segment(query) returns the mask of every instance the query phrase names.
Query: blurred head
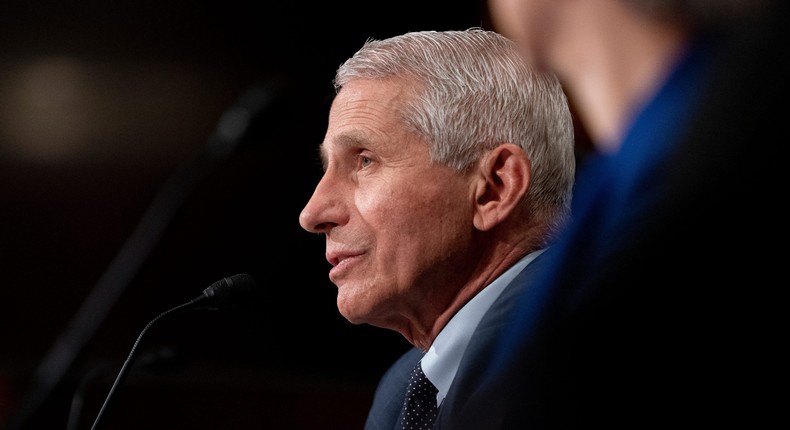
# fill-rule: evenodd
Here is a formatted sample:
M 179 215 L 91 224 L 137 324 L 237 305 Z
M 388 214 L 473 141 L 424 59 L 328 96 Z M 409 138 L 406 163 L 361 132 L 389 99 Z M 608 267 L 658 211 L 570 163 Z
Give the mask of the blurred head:
M 557 37 L 555 13 L 565 0 L 488 0 L 487 3 L 492 22 L 498 32 L 517 42 L 524 57 L 531 66 L 541 70 L 549 70 L 553 69 L 545 61 L 547 48 L 551 46 L 553 38 Z
M 763 6 L 776 0 L 587 0 L 583 1 L 561 0 L 487 0 L 488 9 L 493 23 L 497 31 L 518 42 L 522 49 L 522 53 L 533 66 L 541 69 L 556 70 L 556 57 L 579 55 L 578 47 L 569 45 L 568 40 L 584 40 L 590 38 L 594 32 L 605 31 L 619 32 L 623 28 L 621 18 L 626 15 L 630 21 L 649 22 L 659 25 L 664 24 L 705 31 L 724 28 L 736 24 L 760 11 Z
M 556 78 L 527 69 L 512 42 L 494 32 L 472 29 L 467 31 L 415 32 L 380 41 L 370 40 L 338 69 L 334 82 L 338 92 L 330 110 L 327 132 L 320 149 L 325 173 L 299 218 L 303 228 L 326 236 L 326 256 L 332 266 L 329 278 L 338 286 L 338 310 L 350 321 L 395 329 L 417 345 L 423 344 L 440 321 L 448 319 L 470 297 L 504 270 L 502 261 L 513 263 L 526 253 L 544 246 L 568 216 L 574 173 L 573 129 L 567 101 Z
M 730 29 L 760 11 L 761 7 L 775 0 L 504 0 L 488 0 L 491 21 L 497 31 L 517 42 L 526 61 L 536 69 L 557 74 L 574 103 L 576 112 L 590 135 L 597 150 L 608 153 L 617 152 L 633 117 L 651 97 L 698 34 L 712 34 Z

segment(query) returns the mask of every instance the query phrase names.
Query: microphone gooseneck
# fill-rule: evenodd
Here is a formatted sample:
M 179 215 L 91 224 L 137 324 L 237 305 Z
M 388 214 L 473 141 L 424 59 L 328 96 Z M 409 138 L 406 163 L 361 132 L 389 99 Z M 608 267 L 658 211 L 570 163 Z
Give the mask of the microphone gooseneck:
M 217 310 L 222 308 L 235 306 L 247 302 L 251 299 L 256 301 L 258 294 L 256 283 L 252 277 L 246 274 L 237 274 L 217 281 L 208 287 L 204 289 L 202 294 L 189 302 L 194 309 L 204 309 Z
M 138 345 L 144 335 L 153 324 L 166 316 L 186 311 L 203 309 L 216 310 L 241 304 L 249 300 L 256 300 L 260 298 L 256 283 L 252 277 L 246 274 L 239 274 L 227 277 L 215 282 L 203 290 L 201 295 L 187 302 L 172 308 L 161 313 L 149 322 L 142 330 L 135 341 L 127 358 L 120 370 L 92 425 L 91 430 L 97 430 L 105 411 L 118 387 L 122 385 L 125 380 L 134 361 Z

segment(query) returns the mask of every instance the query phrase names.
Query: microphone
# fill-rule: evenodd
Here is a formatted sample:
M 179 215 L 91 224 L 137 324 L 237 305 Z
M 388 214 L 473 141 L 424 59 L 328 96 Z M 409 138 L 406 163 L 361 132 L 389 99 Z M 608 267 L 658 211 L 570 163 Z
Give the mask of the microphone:
M 189 302 L 188 305 L 193 309 L 203 309 L 216 310 L 235 306 L 252 301 L 258 301 L 260 297 L 255 281 L 251 276 L 242 273 L 221 279 L 203 290 L 202 294 Z
M 135 354 L 140 341 L 149 328 L 156 322 L 165 316 L 190 310 L 199 310 L 203 309 L 216 310 L 227 308 L 259 301 L 261 297 L 257 284 L 251 276 L 242 273 L 227 277 L 215 282 L 203 290 L 202 294 L 191 300 L 161 313 L 147 324 L 138 336 L 131 350 L 94 421 L 91 430 L 97 430 L 105 411 L 118 387 L 123 383 L 135 358 Z

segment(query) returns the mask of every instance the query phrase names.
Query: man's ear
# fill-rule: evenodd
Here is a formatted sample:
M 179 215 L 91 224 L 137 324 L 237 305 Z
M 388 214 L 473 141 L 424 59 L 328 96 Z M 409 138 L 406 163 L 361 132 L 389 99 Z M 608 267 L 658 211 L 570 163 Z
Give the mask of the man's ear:
M 511 215 L 527 193 L 530 184 L 531 174 L 531 166 L 530 161 L 522 149 L 515 144 L 501 144 L 484 156 L 477 165 L 475 196 L 475 213 L 473 219 L 475 227 L 482 231 L 490 230 Z

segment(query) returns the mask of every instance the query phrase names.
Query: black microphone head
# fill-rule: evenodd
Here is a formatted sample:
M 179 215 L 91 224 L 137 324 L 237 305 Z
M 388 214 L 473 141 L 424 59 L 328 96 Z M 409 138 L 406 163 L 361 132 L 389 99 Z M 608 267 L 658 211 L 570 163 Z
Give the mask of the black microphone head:
M 202 295 L 196 299 L 196 304 L 200 307 L 214 310 L 247 303 L 260 301 L 261 295 L 258 286 L 254 279 L 249 275 L 243 273 L 227 277 L 215 282 L 204 290 Z

